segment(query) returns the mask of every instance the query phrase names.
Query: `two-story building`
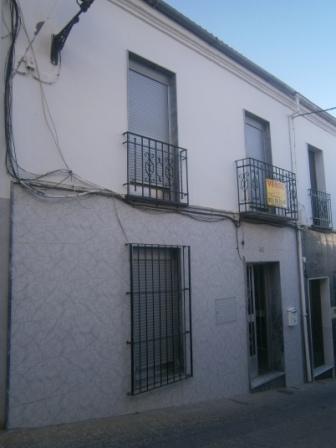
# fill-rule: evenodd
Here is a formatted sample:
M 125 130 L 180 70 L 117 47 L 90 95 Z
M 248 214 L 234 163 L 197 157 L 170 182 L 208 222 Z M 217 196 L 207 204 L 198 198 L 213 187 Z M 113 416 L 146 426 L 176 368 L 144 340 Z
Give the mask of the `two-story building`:
M 335 162 L 336 120 L 279 80 L 160 0 L 101 0 L 97 1 L 3 0 L 2 63 L 6 70 L 3 85 L 5 102 L 1 140 L 0 218 L 1 274 L 0 416 L 6 427 L 38 426 L 101 417 L 230 396 L 269 387 L 294 386 L 334 371 L 332 312 L 336 266 L 331 211 L 335 209 L 332 167 Z M 81 9 L 80 22 L 64 27 Z
M 310 365 L 309 379 L 333 375 L 336 343 L 335 311 L 336 289 L 335 234 L 332 217 L 335 212 L 335 189 L 336 185 L 333 179 L 333 166 L 335 166 L 335 118 L 314 113 L 305 109 L 300 108 L 290 119 L 290 125 L 293 138 L 292 147 L 296 156 L 296 167 L 299 203 L 299 223 L 302 227 L 303 267 L 305 282 L 306 302 L 308 321 L 308 335 L 310 347 L 309 351 Z M 303 98 L 302 102 L 309 107 L 309 101 Z

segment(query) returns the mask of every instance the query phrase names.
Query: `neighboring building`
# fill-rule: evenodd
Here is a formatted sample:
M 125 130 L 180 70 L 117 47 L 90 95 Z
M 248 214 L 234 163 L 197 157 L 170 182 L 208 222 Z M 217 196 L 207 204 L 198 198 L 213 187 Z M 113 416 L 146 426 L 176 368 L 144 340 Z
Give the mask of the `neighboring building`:
M 292 386 L 333 371 L 334 363 L 330 298 L 336 271 L 331 214 L 336 205 L 325 192 L 336 194 L 331 169 L 336 160 L 336 119 L 326 113 L 315 113 L 319 108 L 161 1 L 139 0 L 103 0 L 95 2 L 71 32 L 62 53 L 62 66 L 50 64 L 50 36 L 59 32 L 85 1 L 30 0 L 21 4 L 22 27 L 16 40 L 12 77 L 6 77 L 6 138 L 2 137 L 0 194 L 1 220 L 1 340 L 9 343 L 0 347 L 0 366 L 7 379 L 0 384 L 1 415 L 8 427 L 37 426 L 101 417 L 234 395 L 282 385 Z M 15 0 L 3 1 L 3 16 L 8 24 L 15 19 Z M 13 39 L 10 32 L 2 43 L 7 52 Z M 5 144 L 11 178 L 5 173 Z M 307 278 L 303 277 L 302 244 Z M 12 80 L 13 107 L 9 92 Z
M 335 203 L 336 185 L 334 179 L 335 153 L 336 149 L 335 140 L 335 133 L 333 129 L 324 129 L 312 126 L 308 121 L 309 116 L 294 118 L 296 135 L 298 140 L 297 149 L 297 168 L 298 184 L 300 189 L 301 223 L 305 228 L 302 234 L 305 276 L 306 282 L 307 309 L 309 313 L 311 373 L 312 378 L 327 376 L 332 376 L 335 365 L 336 331 L 336 276 L 336 242 L 332 216 L 335 215 Z

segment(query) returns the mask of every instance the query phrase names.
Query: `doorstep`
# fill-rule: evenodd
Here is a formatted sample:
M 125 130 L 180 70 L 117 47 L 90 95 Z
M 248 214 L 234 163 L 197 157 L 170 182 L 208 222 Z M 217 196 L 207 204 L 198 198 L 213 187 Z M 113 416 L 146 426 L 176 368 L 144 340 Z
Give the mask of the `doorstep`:
M 260 375 L 255 378 L 251 381 L 251 388 L 252 390 L 257 389 L 262 386 L 284 376 L 286 374 L 282 371 L 273 371 L 262 375 Z
M 314 379 L 316 379 L 320 376 L 328 372 L 328 371 L 332 371 L 332 370 L 334 366 L 332 365 L 323 365 L 313 369 L 313 375 Z M 331 372 L 330 372 L 331 374 L 333 373 Z

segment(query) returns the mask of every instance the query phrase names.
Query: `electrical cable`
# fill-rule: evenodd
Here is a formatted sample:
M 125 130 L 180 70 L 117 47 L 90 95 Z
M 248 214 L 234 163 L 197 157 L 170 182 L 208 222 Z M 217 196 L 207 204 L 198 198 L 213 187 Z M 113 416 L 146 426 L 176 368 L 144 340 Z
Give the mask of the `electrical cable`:
M 15 146 L 13 138 L 12 125 L 12 95 L 13 67 L 15 56 L 15 46 L 21 25 L 20 16 L 17 4 L 15 0 L 11 0 L 9 5 L 10 11 L 10 27 L 9 31 L 11 40 L 9 47 L 5 64 L 5 81 L 4 104 L 4 112 L 5 116 L 4 118 L 6 146 L 6 164 L 7 170 L 11 176 L 20 181 L 18 171 L 19 167 L 17 162 Z
M 33 39 L 30 39 L 29 33 L 27 28 L 25 22 L 21 9 L 19 9 L 20 13 L 22 26 L 27 39 L 30 43 L 27 49 L 31 48 L 34 60 L 37 76 L 35 79 L 38 81 L 40 90 L 41 98 L 41 102 L 43 115 L 48 129 L 52 139 L 57 149 L 63 163 L 66 168 L 70 171 L 69 166 L 66 161 L 61 148 L 57 131 L 55 123 L 52 116 L 46 95 L 44 89 L 43 84 L 41 81 L 41 77 L 37 57 L 33 45 L 34 40 L 38 33 L 35 33 Z M 42 26 L 38 29 L 41 30 Z
M 22 56 L 18 62 L 15 71 L 19 73 L 21 73 L 18 71 L 20 66 L 24 61 L 30 49 L 33 51 L 33 44 L 35 40 L 39 34 L 42 29 L 50 19 L 52 13 L 56 8 L 61 0 L 57 0 L 59 1 L 55 4 L 52 4 L 47 15 L 46 19 L 39 22 L 36 25 L 33 37 L 31 39 L 28 35 L 28 32 L 26 32 L 26 36 L 28 41 L 28 44 Z M 23 25 L 24 23 L 23 15 L 20 0 L 17 0 L 17 2 L 20 13 L 22 20 Z M 44 83 L 49 85 L 55 83 L 57 80 L 60 74 L 58 72 L 56 81 L 52 82 L 47 82 L 40 79 L 40 81 Z M 34 79 L 38 80 L 37 77 L 33 76 Z
M 10 42 L 5 67 L 5 90 L 4 101 L 5 123 L 6 157 L 6 166 L 8 174 L 20 184 L 31 192 L 35 191 L 37 197 L 55 197 L 55 195 L 49 195 L 42 189 L 33 183 L 37 180 L 46 179 L 51 176 L 61 175 L 65 173 L 64 169 L 55 170 L 39 175 L 28 172 L 19 165 L 14 141 L 12 124 L 13 84 L 13 80 L 16 73 L 13 68 L 15 59 L 15 47 L 18 35 L 22 24 L 27 38 L 29 41 L 29 34 L 23 20 L 21 11 L 16 0 L 9 0 L 10 22 Z M 59 153 L 66 167 L 67 176 L 53 186 L 59 188 L 61 184 L 71 176 L 71 180 L 75 177 L 73 171 L 69 169 L 62 153 L 56 128 L 40 78 L 39 80 L 42 108 L 46 123 L 52 138 Z M 66 198 L 78 195 L 86 195 L 92 193 L 97 193 L 96 186 L 94 191 L 79 192 L 73 187 L 72 189 L 73 193 L 64 195 Z M 32 50 L 39 79 L 40 75 L 37 58 L 32 44 L 28 46 Z M 81 183 L 89 185 L 89 182 L 81 179 Z
M 21 65 L 25 60 L 25 59 L 35 40 L 43 26 L 45 22 L 41 22 L 44 23 L 36 30 L 32 39 L 29 39 L 28 37 L 28 45 L 25 50 L 22 56 L 19 60 L 16 67 L 15 72 L 19 72 L 18 71 Z M 20 11 L 21 11 L 21 7 L 20 6 Z M 22 17 L 22 13 L 21 13 L 21 17 Z
M 9 0 L 11 21 L 10 29 L 11 41 L 8 53 L 6 68 L 5 99 L 6 142 L 7 150 L 6 155 L 8 172 L 19 183 L 31 192 L 34 192 L 38 197 L 49 198 L 71 198 L 78 195 L 101 194 L 112 196 L 127 203 L 129 203 L 122 195 L 100 186 L 83 178 L 71 170 L 64 157 L 60 144 L 56 126 L 49 107 L 48 102 L 41 80 L 38 61 L 34 49 L 34 38 L 35 38 L 45 22 L 40 25 L 32 40 L 30 37 L 23 16 L 22 11 L 19 6 L 17 0 Z M 33 173 L 29 173 L 19 166 L 14 143 L 12 125 L 12 95 L 13 79 L 15 75 L 13 68 L 15 56 L 15 46 L 21 25 L 28 41 L 28 47 L 32 52 L 39 80 L 42 108 L 46 124 L 57 149 L 66 169 L 57 169 L 38 175 Z M 235 223 L 235 219 L 228 215 L 218 214 L 187 209 L 175 208 L 173 209 L 159 210 L 165 213 L 178 213 L 203 222 L 217 222 L 227 219 L 231 219 Z M 71 181 L 76 181 L 89 188 L 84 189 L 66 184 L 70 177 Z M 66 193 L 57 195 L 48 193 L 51 188 L 60 189 Z M 48 181 L 48 179 L 59 175 L 63 176 L 59 182 Z M 157 207 L 151 208 L 149 207 L 145 210 L 150 210 L 158 212 Z M 143 205 L 142 209 L 146 209 Z
M 235 225 L 236 244 L 236 250 L 239 258 L 241 262 L 245 265 L 245 258 L 241 256 L 240 250 L 239 247 L 239 235 L 238 230 L 239 232 L 240 222 L 239 225 Z
M 116 217 L 120 228 L 124 236 L 126 243 L 129 243 L 129 239 L 126 231 L 122 223 L 117 206 L 115 198 L 113 200 L 113 204 L 115 212 Z
M 23 16 L 22 11 L 18 5 L 17 0 L 9 0 L 10 16 L 9 37 L 11 38 L 5 66 L 5 99 L 4 103 L 5 115 L 6 161 L 7 172 L 12 177 L 29 192 L 39 199 L 71 199 L 96 194 L 112 197 L 148 213 L 172 213 L 181 215 L 200 222 L 209 223 L 215 223 L 227 220 L 231 221 L 236 230 L 237 249 L 239 258 L 243 261 L 239 251 L 238 230 L 240 223 L 233 213 L 197 209 L 192 207 L 187 208 L 163 206 L 158 207 L 150 204 L 141 204 L 130 201 L 122 195 L 111 190 L 100 186 L 83 178 L 71 170 L 65 159 L 61 148 L 56 126 L 50 109 L 41 78 L 38 62 L 34 47 L 34 40 L 44 24 L 42 23 L 31 40 Z M 33 56 L 37 74 L 35 79 L 39 82 L 43 115 L 48 129 L 66 169 L 55 169 L 42 174 L 30 173 L 21 167 L 18 162 L 13 134 L 12 113 L 12 105 L 13 79 L 17 71 L 13 70 L 15 58 L 15 46 L 21 27 L 21 25 L 28 41 L 28 46 L 25 53 L 31 49 Z M 115 204 L 114 204 L 118 221 L 126 239 L 127 235 L 123 227 Z M 58 181 L 50 180 L 58 176 L 63 177 Z M 58 193 L 49 193 L 52 189 L 57 190 Z M 82 185 L 74 186 L 74 180 Z M 68 183 L 69 178 L 72 184 Z
M 317 114 L 334 110 L 336 110 L 336 106 L 332 107 L 330 107 L 325 109 L 321 109 L 309 112 L 303 113 L 295 113 L 291 115 L 293 118 L 302 117 L 314 114 Z

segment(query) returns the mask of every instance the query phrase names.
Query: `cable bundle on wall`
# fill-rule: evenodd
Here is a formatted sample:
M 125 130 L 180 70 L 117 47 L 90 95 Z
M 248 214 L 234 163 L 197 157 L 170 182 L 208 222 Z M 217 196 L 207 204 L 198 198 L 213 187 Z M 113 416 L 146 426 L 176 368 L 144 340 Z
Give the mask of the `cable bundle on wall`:
M 15 57 L 15 46 L 21 24 L 19 9 L 16 0 L 11 0 L 9 4 L 10 12 L 10 28 L 9 32 L 10 42 L 7 58 L 5 65 L 5 81 L 4 104 L 4 122 L 5 128 L 6 150 L 6 166 L 9 174 L 17 180 L 20 180 L 19 171 L 19 167 L 16 156 L 15 144 L 13 139 L 12 118 L 12 99 L 13 77 L 13 69 Z
M 40 77 L 33 77 L 39 82 L 41 93 L 41 99 L 44 117 L 49 131 L 66 169 L 57 169 L 41 174 L 37 174 L 29 172 L 20 166 L 17 157 L 13 132 L 12 114 L 13 98 L 13 80 L 18 71 L 18 67 L 14 70 L 15 60 L 15 47 L 20 30 L 23 25 L 28 40 L 28 33 L 23 20 L 19 4 L 16 0 L 8 0 L 10 16 L 10 23 L 8 36 L 10 40 L 5 69 L 5 84 L 4 105 L 6 152 L 6 167 L 9 174 L 17 182 L 33 194 L 41 198 L 70 198 L 90 194 L 102 192 L 117 197 L 121 196 L 111 190 L 105 189 L 82 178 L 72 171 L 64 159 L 59 143 L 56 128 L 49 108 Z M 34 38 L 30 40 L 26 53 L 29 48 L 33 49 L 33 41 L 36 36 L 36 32 Z M 57 176 L 61 176 L 61 180 L 56 182 L 52 180 Z M 38 69 L 37 59 L 34 50 L 33 53 L 37 69 Z M 59 190 L 58 194 L 53 194 L 50 188 Z M 77 186 L 73 185 L 75 180 L 78 184 Z M 22 57 L 18 65 L 22 62 Z M 67 182 L 70 181 L 71 185 Z
M 18 0 L 8 0 L 10 15 L 10 24 L 9 35 L 10 41 L 5 70 L 5 101 L 4 105 L 5 121 L 6 155 L 6 164 L 8 173 L 18 183 L 35 196 L 46 199 L 54 198 L 58 199 L 69 198 L 93 194 L 98 194 L 113 197 L 150 213 L 177 213 L 201 222 L 211 223 L 229 220 L 237 227 L 239 227 L 239 221 L 233 214 L 220 211 L 201 209 L 197 207 L 180 208 L 176 207 L 166 207 L 132 203 L 122 195 L 93 183 L 73 172 L 66 162 L 61 150 L 55 125 L 47 102 L 39 72 L 37 58 L 33 46 L 36 36 L 46 21 L 39 22 L 41 25 L 31 40 L 25 24 Z M 13 80 L 23 59 L 22 57 L 15 69 L 15 45 L 22 26 L 28 41 L 28 46 L 24 54 L 30 49 L 32 50 L 38 76 L 33 77 L 40 85 L 43 114 L 53 141 L 65 167 L 61 169 L 57 169 L 41 174 L 37 174 L 29 172 L 20 166 L 17 157 L 13 133 L 12 114 L 12 104 Z M 57 175 L 62 178 L 57 182 L 53 181 Z

